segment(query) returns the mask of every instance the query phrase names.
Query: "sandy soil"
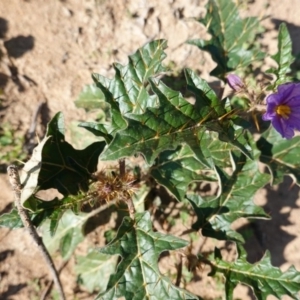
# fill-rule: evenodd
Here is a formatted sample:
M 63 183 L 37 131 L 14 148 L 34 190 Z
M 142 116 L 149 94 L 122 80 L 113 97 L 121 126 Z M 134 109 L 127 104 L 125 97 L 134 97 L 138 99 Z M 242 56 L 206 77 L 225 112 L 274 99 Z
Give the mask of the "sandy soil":
M 21 137 L 29 130 L 33 115 L 39 103 L 43 102 L 42 117 L 38 119 L 37 133 L 41 136 L 49 119 L 58 111 L 64 111 L 67 128 L 71 127 L 81 120 L 85 120 L 90 117 L 81 109 L 75 108 L 74 101 L 84 85 L 91 82 L 90 73 L 96 72 L 106 76 L 113 76 L 112 62 L 117 61 L 126 64 L 128 56 L 148 41 L 159 38 L 168 38 L 167 64 L 174 64 L 176 68 L 191 67 L 200 71 L 205 79 L 213 81 L 208 74 L 214 64 L 206 53 L 202 53 L 195 47 L 185 44 L 186 39 L 205 36 L 205 30 L 191 18 L 203 15 L 205 1 L 197 0 L 172 0 L 168 1 L 150 0 L 117 0 L 113 1 L 97 0 L 80 1 L 76 0 L 47 1 L 39 0 L 2 0 L 0 7 L 0 49 L 2 56 L 0 63 L 0 87 L 3 91 L 5 109 L 1 109 L 1 122 L 9 124 Z M 300 271 L 300 209 L 299 188 L 287 177 L 285 182 L 275 187 L 268 187 L 258 193 L 256 200 L 273 217 L 272 221 L 259 221 L 250 226 L 255 234 L 247 244 L 250 262 L 260 258 L 267 248 L 271 251 L 273 264 L 285 269 L 292 264 Z M 0 299 L 38 299 L 50 278 L 41 257 L 29 237 L 21 229 L 12 231 L 0 227 Z M 299 0 L 255 0 L 242 3 L 243 15 L 267 16 L 263 22 L 267 30 L 261 41 L 268 52 L 276 53 L 276 46 L 277 29 L 280 22 L 286 22 L 294 43 L 294 53 L 300 53 L 300 7 Z M 77 285 L 72 267 L 74 262 L 72 258 L 62 271 L 61 277 L 69 299 L 90 299 L 94 298 Z M 189 290 L 208 299 L 216 299 L 222 291 L 213 280 L 202 280 L 203 274 L 187 286 Z M 5 174 L 0 174 L 0 214 L 10 210 L 13 197 Z M 249 299 L 248 292 L 240 288 L 234 293 L 237 298 Z M 91 233 L 86 244 L 92 244 L 94 237 Z M 71 129 L 67 134 L 68 139 L 73 138 Z M 78 250 L 82 252 L 88 246 L 84 245 Z M 247 225 L 240 223 L 240 231 Z M 55 264 L 60 265 L 59 254 Z

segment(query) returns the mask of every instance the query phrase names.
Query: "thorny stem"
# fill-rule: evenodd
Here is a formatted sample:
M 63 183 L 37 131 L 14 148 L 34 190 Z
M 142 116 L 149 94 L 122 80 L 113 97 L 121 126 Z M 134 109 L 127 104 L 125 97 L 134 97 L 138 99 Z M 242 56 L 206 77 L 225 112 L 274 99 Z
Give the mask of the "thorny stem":
M 131 197 L 128 197 L 125 201 L 128 207 L 130 217 L 132 218 L 130 219 L 134 219 L 135 209 L 133 202 Z M 122 180 L 124 177 L 126 173 L 126 170 L 125 159 L 120 159 L 119 162 L 119 169 L 120 179 Z
M 125 161 L 125 159 L 120 159 L 119 162 L 119 172 L 121 180 L 123 178 L 124 178 L 126 170 Z
M 24 226 L 28 231 L 31 236 L 38 247 L 48 266 L 53 278 L 53 280 L 59 293 L 61 300 L 66 300 L 64 293 L 62 285 L 60 281 L 58 273 L 55 267 L 54 263 L 41 238 L 38 234 L 30 219 L 30 217 L 27 210 L 22 207 L 21 202 L 21 191 L 22 187 L 20 181 L 19 174 L 16 165 L 10 165 L 7 169 L 9 180 L 14 192 L 15 204 Z

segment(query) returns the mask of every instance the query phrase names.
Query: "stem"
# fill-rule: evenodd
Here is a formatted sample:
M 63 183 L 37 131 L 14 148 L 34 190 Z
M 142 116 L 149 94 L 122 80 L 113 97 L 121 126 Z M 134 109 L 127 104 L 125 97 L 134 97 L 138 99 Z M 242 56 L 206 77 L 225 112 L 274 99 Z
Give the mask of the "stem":
M 126 199 L 125 200 L 125 201 L 128 207 L 130 217 L 134 220 L 135 210 L 135 208 L 131 197 L 130 197 Z M 123 178 L 124 180 L 125 173 L 126 175 L 126 170 L 125 159 L 120 159 L 119 162 L 119 172 L 121 181 Z
M 132 198 L 128 198 L 127 200 L 126 198 L 126 202 L 128 207 L 130 218 L 134 220 L 135 210 L 134 204 L 133 203 Z
M 179 287 L 181 281 L 182 273 L 182 268 L 183 264 L 182 263 L 182 257 L 179 253 L 178 258 L 178 263 L 176 264 L 177 274 L 175 285 L 175 286 Z
M 40 300 L 44 300 L 47 299 L 48 296 L 53 286 L 53 280 L 51 280 L 46 287 L 43 292 L 41 296 L 40 295 Z M 62 263 L 62 264 L 58 269 L 58 273 L 60 274 L 63 269 L 69 262 L 69 260 L 67 260 Z
M 119 162 L 119 170 L 120 178 L 123 179 L 125 175 L 126 172 L 125 159 L 120 159 Z
M 255 111 L 255 110 L 261 112 L 265 112 L 266 110 L 266 105 L 256 104 L 252 106 L 248 111 L 248 112 Z
M 109 207 L 117 203 L 117 201 L 112 201 L 108 203 L 107 203 L 104 205 L 103 205 L 92 211 L 85 216 L 86 220 L 92 217 L 105 210 Z
M 9 180 L 14 192 L 15 204 L 24 226 L 28 231 L 31 236 L 38 247 L 47 264 L 51 274 L 54 282 L 59 293 L 61 300 L 66 300 L 64 293 L 59 277 L 58 273 L 55 267 L 54 263 L 43 242 L 41 238 L 38 234 L 36 230 L 31 221 L 28 211 L 24 209 L 21 203 L 21 192 L 22 186 L 21 186 L 19 174 L 16 165 L 10 165 L 7 169 Z

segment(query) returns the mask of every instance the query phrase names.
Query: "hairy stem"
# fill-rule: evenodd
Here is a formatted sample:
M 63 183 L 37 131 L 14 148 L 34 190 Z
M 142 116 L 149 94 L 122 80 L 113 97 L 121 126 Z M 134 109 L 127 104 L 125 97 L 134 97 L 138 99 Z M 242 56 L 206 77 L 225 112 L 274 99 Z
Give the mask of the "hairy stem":
M 20 181 L 19 174 L 16 165 L 10 165 L 7 169 L 9 180 L 14 192 L 15 204 L 24 226 L 26 228 L 36 244 L 45 260 L 52 275 L 53 280 L 59 293 L 61 300 L 66 300 L 64 293 L 62 285 L 60 281 L 58 273 L 55 267 L 54 263 L 43 242 L 41 238 L 38 234 L 30 219 L 28 211 L 24 209 L 21 203 L 21 191 L 22 187 Z

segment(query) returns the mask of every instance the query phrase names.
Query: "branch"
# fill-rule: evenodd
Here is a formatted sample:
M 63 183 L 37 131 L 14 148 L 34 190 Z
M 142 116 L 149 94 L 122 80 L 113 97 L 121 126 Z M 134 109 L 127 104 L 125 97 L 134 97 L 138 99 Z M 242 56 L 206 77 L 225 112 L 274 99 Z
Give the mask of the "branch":
M 66 300 L 63 290 L 58 274 L 52 259 L 45 246 L 41 238 L 38 234 L 30 219 L 29 212 L 25 209 L 23 207 L 20 200 L 21 198 L 21 192 L 22 186 L 21 186 L 19 174 L 16 165 L 10 165 L 7 169 L 9 180 L 14 192 L 15 204 L 24 226 L 28 231 L 31 236 L 38 247 L 48 266 L 53 278 L 53 280 L 59 293 L 61 300 Z

